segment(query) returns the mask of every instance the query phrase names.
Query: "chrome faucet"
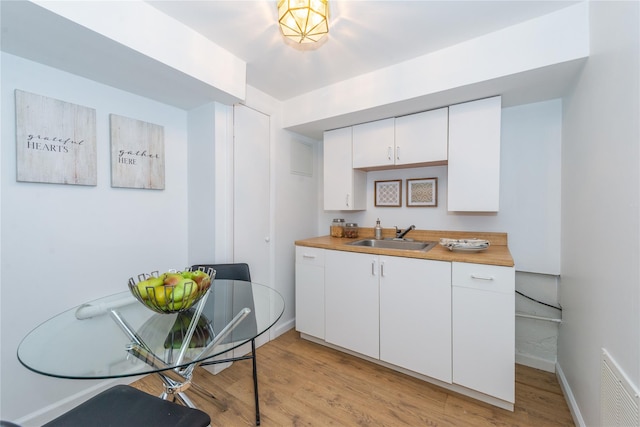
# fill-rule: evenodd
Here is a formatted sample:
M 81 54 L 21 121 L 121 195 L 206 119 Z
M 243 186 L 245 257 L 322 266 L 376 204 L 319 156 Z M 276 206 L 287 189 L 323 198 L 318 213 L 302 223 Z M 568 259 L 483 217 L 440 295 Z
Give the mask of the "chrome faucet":
M 412 225 L 403 231 L 397 228 L 399 227 L 395 226 L 396 232 L 396 239 L 403 239 L 405 235 L 409 233 L 410 231 L 415 229 L 415 225 Z

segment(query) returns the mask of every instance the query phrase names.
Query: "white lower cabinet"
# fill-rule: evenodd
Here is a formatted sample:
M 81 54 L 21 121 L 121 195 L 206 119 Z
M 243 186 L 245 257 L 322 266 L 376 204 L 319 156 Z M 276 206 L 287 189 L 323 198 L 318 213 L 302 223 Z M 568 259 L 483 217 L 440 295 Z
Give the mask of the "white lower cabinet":
M 327 250 L 325 254 L 325 340 L 330 343 L 376 359 L 379 359 L 379 292 L 377 266 L 378 256 L 366 254 Z
M 447 262 L 334 251 L 328 250 L 325 257 L 326 301 L 326 341 L 339 346 L 451 384 L 451 264 Z
M 451 342 L 451 262 L 446 262 L 393 257 L 380 257 L 380 359 L 384 361 L 451 384 L 452 373 Z
M 322 339 L 325 337 L 325 295 L 324 250 L 316 248 L 297 246 L 296 251 L 295 276 L 295 294 L 296 330 L 303 333 Z
M 453 383 L 514 403 L 515 398 L 515 268 L 453 262 L 452 266 L 453 348 Z
M 296 329 L 331 344 L 415 373 L 476 392 L 503 403 L 513 404 L 515 400 L 515 272 L 513 267 L 439 261 L 300 247 L 296 247 Z

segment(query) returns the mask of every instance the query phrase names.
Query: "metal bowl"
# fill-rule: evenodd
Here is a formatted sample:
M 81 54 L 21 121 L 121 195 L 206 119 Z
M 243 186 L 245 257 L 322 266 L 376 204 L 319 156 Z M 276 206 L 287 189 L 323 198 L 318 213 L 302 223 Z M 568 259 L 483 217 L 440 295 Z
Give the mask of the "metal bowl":
M 189 268 L 179 271 L 174 269 L 160 275 L 158 271 L 139 274 L 137 278 L 131 277 L 128 282 L 129 289 L 136 299 L 152 310 L 158 313 L 177 313 L 187 311 L 201 299 L 209 289 L 216 273 L 212 268 L 193 270 Z

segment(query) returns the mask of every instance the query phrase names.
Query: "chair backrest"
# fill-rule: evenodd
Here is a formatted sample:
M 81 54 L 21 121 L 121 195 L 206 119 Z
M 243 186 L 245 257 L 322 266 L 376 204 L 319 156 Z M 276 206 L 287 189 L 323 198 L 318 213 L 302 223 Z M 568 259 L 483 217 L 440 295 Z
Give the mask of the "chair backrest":
M 244 263 L 229 263 L 227 264 L 198 264 L 191 266 L 194 270 L 202 267 L 206 270 L 208 268 L 213 268 L 216 272 L 215 279 L 240 280 L 251 282 L 250 272 L 248 264 Z

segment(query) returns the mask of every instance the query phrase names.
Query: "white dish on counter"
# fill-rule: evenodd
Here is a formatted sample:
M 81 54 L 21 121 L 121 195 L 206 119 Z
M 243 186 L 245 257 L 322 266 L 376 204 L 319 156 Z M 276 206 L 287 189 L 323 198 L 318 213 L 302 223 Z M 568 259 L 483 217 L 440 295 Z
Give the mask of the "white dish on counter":
M 439 244 L 447 248 L 451 251 L 460 252 L 480 252 L 486 250 L 490 246 L 490 242 L 486 240 L 480 239 L 453 239 L 441 238 Z

